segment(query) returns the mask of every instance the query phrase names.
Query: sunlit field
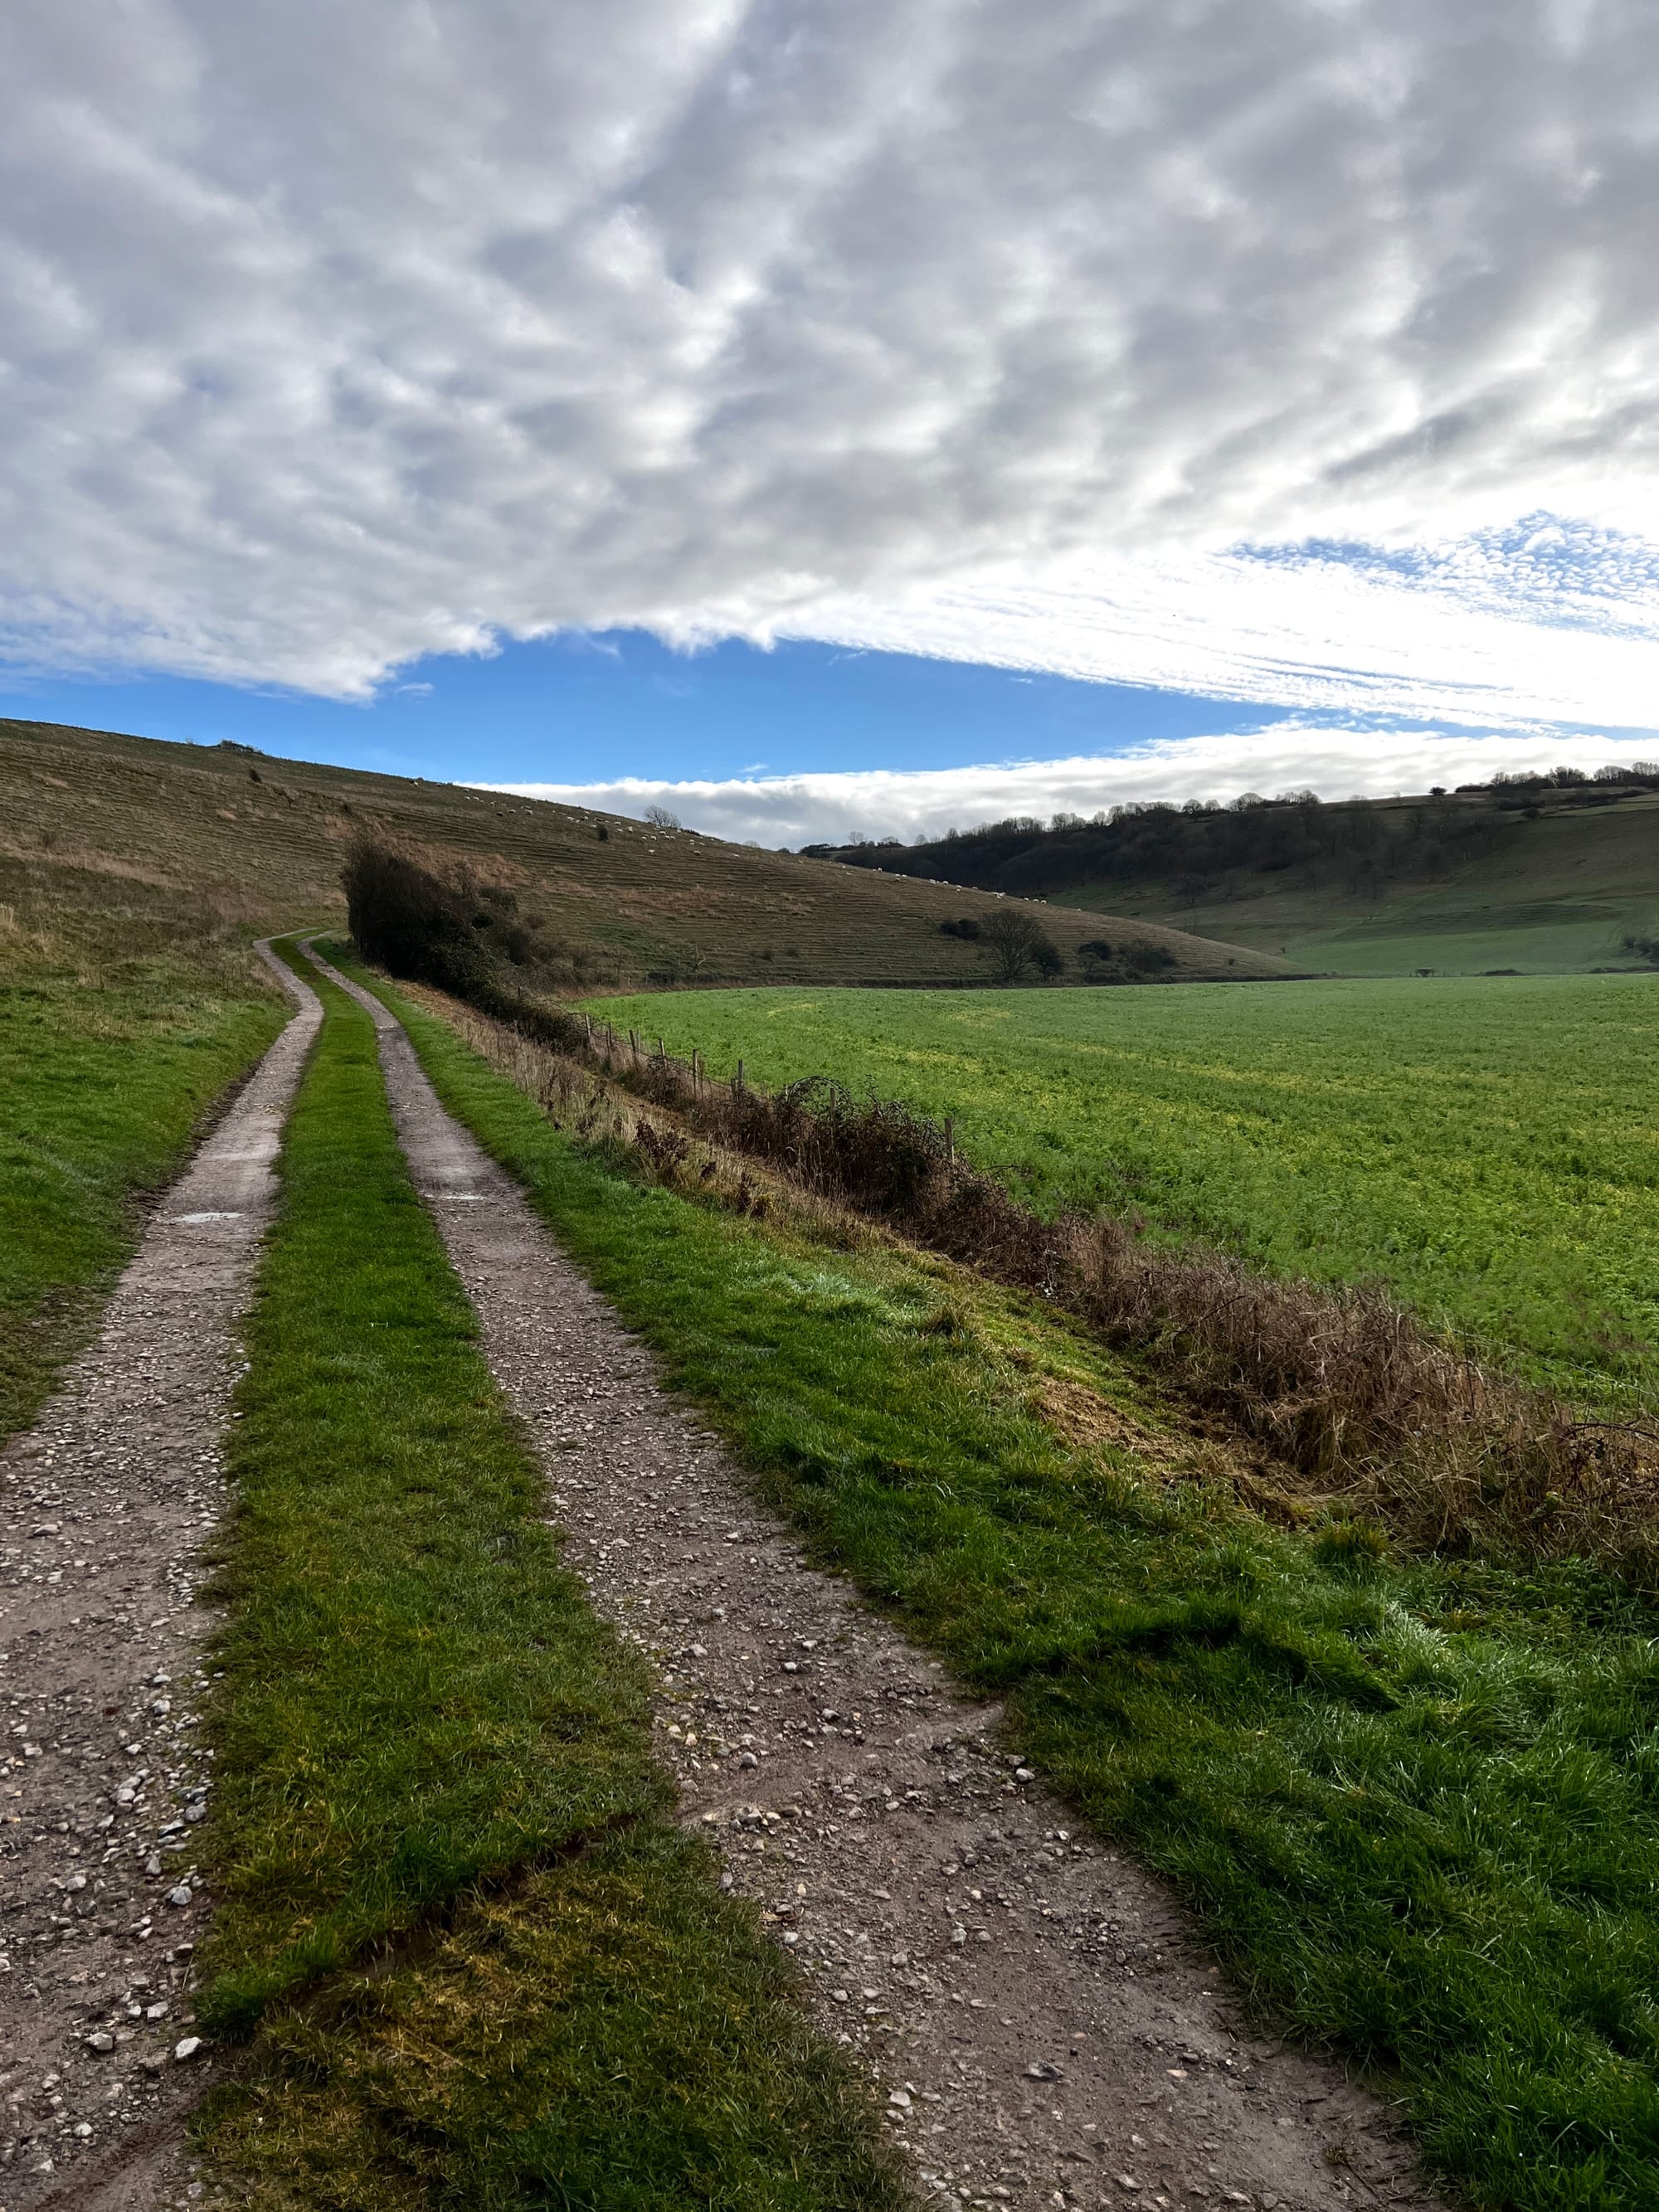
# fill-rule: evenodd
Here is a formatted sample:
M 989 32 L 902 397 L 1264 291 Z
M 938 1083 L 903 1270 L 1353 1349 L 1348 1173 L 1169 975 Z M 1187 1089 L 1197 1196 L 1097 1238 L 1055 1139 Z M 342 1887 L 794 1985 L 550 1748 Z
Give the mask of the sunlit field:
M 682 1053 L 697 1045 L 718 1073 L 743 1058 L 750 1079 L 767 1085 L 820 1073 L 953 1116 L 960 1146 L 1003 1172 L 1040 1204 L 1139 1209 L 1159 1231 L 1212 1238 L 1273 1270 L 1330 1279 L 1381 1279 L 1431 1320 L 1505 1354 L 1525 1373 L 1583 1398 L 1651 1397 L 1659 1387 L 1659 1124 L 1653 1108 L 1659 977 L 1563 975 L 1085 990 L 716 992 L 604 1001 L 604 1012 Z

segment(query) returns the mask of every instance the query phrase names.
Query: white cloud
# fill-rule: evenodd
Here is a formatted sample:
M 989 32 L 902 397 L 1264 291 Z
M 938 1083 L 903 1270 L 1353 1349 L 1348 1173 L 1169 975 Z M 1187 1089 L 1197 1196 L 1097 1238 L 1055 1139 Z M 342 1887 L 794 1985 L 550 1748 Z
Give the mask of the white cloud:
M 1324 712 L 1382 712 L 1476 727 L 1544 725 L 1583 718 L 1636 730 L 1659 723 L 1659 599 L 1649 548 L 1599 532 L 1554 527 L 1551 547 L 1576 556 L 1546 570 L 1527 551 L 1537 532 L 1512 548 L 1479 538 L 1436 549 L 1402 566 L 1289 550 L 1272 558 L 1236 552 L 1015 567 L 887 596 L 844 595 L 820 599 L 780 626 L 780 633 Z
M 1320 727 L 1291 720 L 1265 730 L 1152 742 L 1113 756 L 996 763 L 915 771 L 868 771 L 672 781 L 629 777 L 585 785 L 527 782 L 478 786 L 641 818 L 652 804 L 665 805 L 688 827 L 726 839 L 780 847 L 895 834 L 908 842 L 1011 815 L 1090 814 L 1115 805 L 1146 800 L 1227 799 L 1253 789 L 1267 795 L 1310 786 L 1328 799 L 1408 792 L 1488 779 L 1493 773 L 1571 764 L 1592 771 L 1605 763 L 1652 758 L 1659 747 L 1587 733 L 1474 738 L 1401 730 Z
M 0 26 L 0 650 L 23 666 L 146 666 L 362 696 L 400 661 L 563 625 L 816 635 L 956 653 L 974 647 L 980 608 L 1031 664 L 1195 672 L 1313 700 L 1323 659 L 1412 698 L 1411 641 L 1380 635 L 1373 599 L 1285 602 L 1213 556 L 1236 542 L 1332 538 L 1449 548 L 1394 600 L 1439 668 L 1457 642 L 1434 607 L 1517 613 L 1504 579 L 1525 562 L 1487 526 L 1546 509 L 1659 538 L 1656 79 L 1659 14 L 1635 0 L 353 0 L 21 1 Z M 1604 680 L 1547 640 L 1518 687 L 1543 710 Z M 1632 636 L 1604 688 L 1626 702 L 1642 692 L 1647 639 Z M 1626 626 L 1632 613 L 1630 542 L 1613 551 Z M 1494 632 L 1474 680 L 1491 688 L 1504 656 Z

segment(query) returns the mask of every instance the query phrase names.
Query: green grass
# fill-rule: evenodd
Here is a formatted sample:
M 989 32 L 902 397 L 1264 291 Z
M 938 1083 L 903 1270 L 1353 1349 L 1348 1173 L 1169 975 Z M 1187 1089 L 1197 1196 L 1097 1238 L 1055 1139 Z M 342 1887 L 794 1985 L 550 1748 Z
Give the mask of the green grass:
M 204 2143 L 268 2204 L 385 2212 L 385 2208 L 741 2208 L 741 2212 L 896 2212 L 871 2106 L 798 2010 L 788 1970 L 746 1909 L 720 1896 L 711 1855 L 669 1824 L 670 1783 L 650 1759 L 644 1671 L 592 1613 L 544 1521 L 545 1486 L 480 1356 L 472 1313 L 398 1153 L 367 1017 L 325 985 L 326 1020 L 283 1152 L 283 1208 L 261 1270 L 230 1464 L 240 1498 L 219 1586 L 228 1609 L 216 1639 L 216 1921 L 197 2010 L 210 2032 L 254 2037 L 231 2086 L 209 2106 Z
M 1220 879 L 1194 902 L 1170 883 L 1097 883 L 1054 894 L 1056 903 L 1077 911 L 1133 915 L 1283 957 L 1297 967 L 1352 975 L 1409 975 L 1425 966 L 1443 974 L 1478 975 L 1499 966 L 1529 972 L 1572 972 L 1632 963 L 1620 940 L 1626 933 L 1651 933 L 1659 923 L 1659 800 L 1650 794 L 1605 807 L 1546 806 L 1537 820 L 1511 814 L 1502 840 L 1436 880 L 1408 874 L 1362 894 L 1329 873 L 1310 884 L 1301 869 L 1268 874 L 1240 869 Z
M 67 1361 L 91 1331 L 99 1303 L 132 1252 L 143 1221 L 138 1200 L 167 1183 L 179 1169 L 204 1113 L 275 1037 L 289 1010 L 274 989 L 262 990 L 249 958 L 216 947 L 125 952 L 0 934 L 0 1439 L 27 1425 Z
M 1150 1480 L 1133 1453 L 1068 1444 L 1041 1412 L 1045 1376 L 1090 1385 L 1153 1427 L 1160 1419 L 1128 1371 L 1052 1315 L 902 1250 L 848 1251 L 631 1178 L 620 1162 L 580 1150 L 432 1017 L 404 1006 L 419 1054 L 447 1103 L 521 1182 L 574 1257 L 748 1462 L 764 1496 L 976 1690 L 1007 1698 L 1012 1738 L 1091 1819 L 1178 1884 L 1263 2014 L 1396 2075 L 1428 2154 L 1481 2205 L 1529 2212 L 1632 2212 L 1659 2199 L 1659 1620 L 1617 1583 L 1572 1568 L 1518 1576 L 1477 1563 L 1374 1560 L 1340 1528 L 1308 1540 L 1269 1530 L 1204 1483 Z
M 1659 978 L 1632 976 L 1338 982 L 1157 992 L 929 994 L 723 993 L 607 1004 L 602 1010 L 684 1052 L 696 1043 L 718 1073 L 743 1056 L 750 1078 L 766 1085 L 820 1071 L 954 1118 L 962 1148 L 1048 1206 L 1140 1209 L 1165 1231 L 1206 1237 L 1274 1273 L 1328 1280 L 1378 1279 L 1428 1317 L 1574 1398 L 1643 1401 L 1659 1389 L 1659 1133 L 1649 1106 L 1659 1022 Z

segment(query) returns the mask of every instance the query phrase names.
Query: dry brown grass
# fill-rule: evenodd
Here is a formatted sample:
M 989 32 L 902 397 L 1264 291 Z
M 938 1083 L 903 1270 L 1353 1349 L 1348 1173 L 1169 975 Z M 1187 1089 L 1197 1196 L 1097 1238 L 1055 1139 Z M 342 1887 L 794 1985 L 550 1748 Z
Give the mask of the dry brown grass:
M 444 874 L 463 869 L 475 883 L 513 890 L 550 950 L 580 954 L 588 985 L 637 987 L 640 981 L 944 985 L 985 981 L 985 963 L 971 945 L 940 934 L 939 922 L 959 914 L 997 911 L 994 896 L 775 853 L 570 807 L 452 786 L 102 732 L 0 720 L 0 897 L 25 908 L 40 885 L 51 903 L 91 913 L 143 892 L 173 896 L 255 934 L 337 922 L 343 908 L 338 878 L 349 845 L 367 830 Z M 1170 948 L 1172 978 L 1282 975 L 1280 961 L 1145 924 L 1127 924 L 1125 933 Z M 1097 933 L 1100 918 L 1040 908 L 1045 925 L 1065 951 Z

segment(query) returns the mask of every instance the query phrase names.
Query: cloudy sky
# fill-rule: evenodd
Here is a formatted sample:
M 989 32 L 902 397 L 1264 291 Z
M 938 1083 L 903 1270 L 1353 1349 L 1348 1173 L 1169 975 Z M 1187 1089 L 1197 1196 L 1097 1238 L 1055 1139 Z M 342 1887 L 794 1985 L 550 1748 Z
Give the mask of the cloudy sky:
M 607 790 L 630 808 L 673 786 L 684 817 L 773 840 L 1200 790 L 1407 787 L 1505 764 L 1659 750 L 1658 10 L 1642 0 L 19 0 L 0 17 L 0 708 L 522 786 Z

